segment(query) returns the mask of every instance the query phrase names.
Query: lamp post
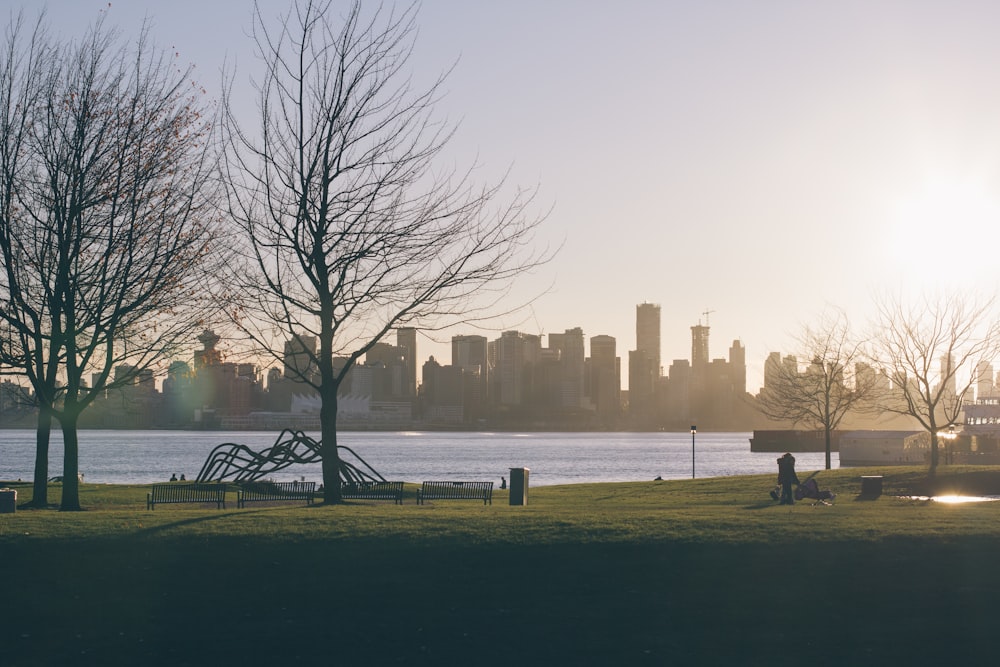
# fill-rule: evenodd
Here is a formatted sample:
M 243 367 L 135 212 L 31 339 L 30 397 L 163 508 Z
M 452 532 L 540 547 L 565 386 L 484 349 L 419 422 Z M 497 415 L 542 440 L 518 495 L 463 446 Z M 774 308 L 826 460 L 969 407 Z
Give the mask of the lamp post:
M 695 477 L 695 438 L 697 431 L 696 425 L 691 425 L 692 456 L 692 479 L 696 478 Z

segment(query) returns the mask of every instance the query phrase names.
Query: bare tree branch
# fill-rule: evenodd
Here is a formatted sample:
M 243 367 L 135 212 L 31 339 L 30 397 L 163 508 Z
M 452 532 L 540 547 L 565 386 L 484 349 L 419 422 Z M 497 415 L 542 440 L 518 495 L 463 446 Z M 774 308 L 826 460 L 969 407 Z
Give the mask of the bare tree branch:
M 976 380 L 975 368 L 981 363 L 994 361 L 1000 351 L 1000 324 L 995 313 L 995 297 L 973 297 L 957 294 L 924 295 L 914 303 L 906 303 L 899 296 L 883 295 L 877 301 L 878 314 L 870 352 L 872 363 L 891 384 L 878 402 L 884 411 L 913 417 L 931 436 L 930 474 L 934 474 L 939 462 L 938 434 L 959 422 L 965 400 Z
M 0 258 L 4 271 L 0 292 L 10 305 L 3 318 L 18 334 L 21 367 L 37 395 L 45 418 L 56 416 L 63 431 L 65 451 L 62 509 L 78 509 L 76 427 L 80 413 L 107 389 L 134 382 L 137 375 L 162 363 L 194 337 L 208 314 L 198 297 L 206 291 L 218 213 L 211 186 L 213 169 L 210 146 L 214 119 L 205 115 L 204 93 L 190 80 L 189 74 L 150 44 L 145 29 L 131 45 L 101 19 L 78 42 L 57 43 L 42 39 L 28 46 L 10 44 L 5 72 L 21 86 L 18 97 L 7 96 L 0 110 L 11 121 L 2 127 L 4 200 L 0 232 Z
M 443 79 L 416 91 L 406 72 L 415 33 L 415 5 L 402 10 L 380 8 L 367 16 L 357 1 L 340 20 L 327 2 L 298 2 L 276 29 L 269 29 L 258 5 L 253 35 L 264 69 L 257 87 L 260 125 L 253 131 L 240 125 L 229 94 L 224 105 L 223 139 L 228 153 L 223 175 L 228 189 L 228 212 L 247 239 L 232 277 L 234 321 L 249 339 L 278 358 L 281 349 L 275 338 L 313 337 L 320 342 L 308 368 L 296 379 L 312 385 L 322 398 L 324 484 L 329 498 L 339 499 L 339 464 L 336 446 L 337 389 L 354 363 L 395 327 L 433 328 L 494 314 L 515 279 L 548 260 L 549 251 L 533 246 L 533 234 L 542 218 L 529 215 L 535 192 L 520 189 L 505 199 L 506 183 L 475 185 L 472 171 L 438 173 L 433 167 L 454 132 L 432 116 Z
M 870 396 L 876 385 L 875 376 L 869 373 L 857 372 L 857 365 L 863 358 L 863 343 L 851 336 L 848 320 L 842 311 L 831 311 L 824 314 L 817 326 L 805 326 L 798 338 L 798 355 L 783 363 L 769 362 L 765 369 L 765 384 L 759 396 L 759 405 L 762 412 L 770 418 L 823 430 L 825 435 L 826 468 L 831 469 L 832 434 L 851 411 L 859 409 Z M 804 371 L 799 365 L 798 358 L 806 363 Z

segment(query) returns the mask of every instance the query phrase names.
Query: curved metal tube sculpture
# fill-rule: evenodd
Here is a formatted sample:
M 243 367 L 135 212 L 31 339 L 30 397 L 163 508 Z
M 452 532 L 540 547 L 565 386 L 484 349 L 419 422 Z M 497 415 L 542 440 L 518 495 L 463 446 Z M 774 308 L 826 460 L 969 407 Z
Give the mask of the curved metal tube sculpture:
M 320 443 L 310 437 L 303 432 L 286 429 L 279 436 L 274 445 L 258 453 L 244 445 L 236 443 L 225 443 L 213 448 L 197 477 L 198 482 L 230 480 L 234 482 L 253 481 L 295 464 L 311 463 L 320 460 Z M 340 477 L 343 484 L 378 481 L 387 481 L 355 452 L 348 447 L 337 446 L 340 456 Z M 359 465 L 344 460 L 344 451 L 356 459 Z

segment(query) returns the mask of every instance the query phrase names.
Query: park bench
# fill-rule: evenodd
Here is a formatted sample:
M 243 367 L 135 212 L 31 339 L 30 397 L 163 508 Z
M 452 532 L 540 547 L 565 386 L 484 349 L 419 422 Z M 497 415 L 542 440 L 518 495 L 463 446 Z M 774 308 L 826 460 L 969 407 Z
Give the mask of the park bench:
M 225 508 L 225 500 L 227 485 L 218 483 L 175 483 L 154 484 L 147 496 L 147 510 L 153 510 L 157 504 L 187 503 L 210 504 L 215 503 L 217 508 Z
M 247 502 L 264 502 L 305 501 L 309 505 L 313 504 L 315 495 L 315 482 L 301 482 L 297 481 L 289 482 L 257 481 L 242 483 L 237 498 L 239 508 L 243 508 Z
M 403 482 L 362 481 L 354 483 L 344 483 L 341 487 L 341 499 L 393 500 L 395 504 L 403 504 Z
M 492 504 L 492 492 L 493 482 L 461 481 L 424 481 L 421 488 L 418 492 L 417 499 L 418 504 L 422 504 L 427 500 L 482 500 L 484 504 Z

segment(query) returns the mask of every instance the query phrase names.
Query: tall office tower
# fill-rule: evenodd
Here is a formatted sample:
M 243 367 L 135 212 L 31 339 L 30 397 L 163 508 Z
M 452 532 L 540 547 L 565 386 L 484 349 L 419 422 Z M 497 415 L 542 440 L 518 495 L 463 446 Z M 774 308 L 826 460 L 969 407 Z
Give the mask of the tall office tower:
M 619 413 L 621 402 L 621 376 L 620 361 L 616 353 L 616 338 L 606 335 L 591 336 L 590 343 L 590 378 L 589 385 L 591 398 L 599 415 L 603 417 L 614 417 Z
M 488 365 L 487 358 L 488 342 L 484 336 L 474 335 L 458 335 L 452 337 L 452 365 L 463 368 L 474 367 L 479 367 L 480 372 L 485 378 Z
M 417 329 L 411 327 L 397 328 L 397 339 L 396 346 L 404 350 L 404 365 L 405 369 L 404 374 L 404 379 L 403 396 L 412 397 L 416 396 L 417 358 Z
M 738 339 L 733 341 L 729 354 L 730 370 L 734 391 L 737 395 L 742 396 L 746 391 L 747 374 L 746 357 L 746 350 L 742 343 Z
M 765 361 L 764 368 L 764 385 L 763 389 L 773 389 L 777 387 L 786 379 L 795 377 L 798 373 L 798 362 L 796 357 L 789 355 L 783 358 L 779 352 L 771 352 Z
M 956 368 L 955 364 L 954 357 L 948 354 L 940 356 L 940 376 L 945 384 L 944 389 L 947 396 L 953 397 L 957 395 L 957 379 L 955 373 Z
M 642 352 L 652 365 L 657 378 L 661 373 L 661 350 L 660 327 L 661 308 L 659 304 L 643 303 L 636 306 L 636 351 Z
M 773 388 L 779 382 L 781 375 L 781 354 L 778 352 L 771 352 L 765 361 L 764 368 L 763 389 Z
M 699 324 L 691 327 L 692 337 L 692 350 L 691 357 L 692 367 L 696 368 L 709 363 L 709 326 L 703 325 L 699 321 Z
M 366 354 L 365 361 L 365 367 L 372 367 L 372 395 L 374 400 L 396 400 L 412 398 L 413 396 L 407 393 L 408 383 L 407 349 L 381 342 L 373 345 Z
M 629 352 L 629 410 L 634 418 L 647 419 L 653 415 L 655 409 L 654 394 L 657 381 L 662 374 L 660 351 L 660 308 L 658 304 L 643 303 L 636 306 L 636 349 Z
M 980 361 L 976 367 L 976 399 L 991 398 L 994 394 L 993 379 L 994 373 L 994 369 L 992 364 L 986 361 Z
M 496 344 L 496 381 L 498 385 L 497 400 L 502 405 L 521 405 L 523 398 L 525 367 L 527 363 L 524 337 L 519 331 L 504 331 Z
M 486 337 L 477 335 L 459 335 L 452 337 L 452 365 L 462 370 L 467 380 L 467 395 L 466 406 L 469 410 L 470 416 L 476 417 L 487 403 L 490 376 L 488 360 L 488 352 L 489 346 Z
M 295 381 L 308 381 L 316 370 L 315 360 L 317 349 L 317 339 L 313 336 L 296 336 L 284 345 L 284 373 L 285 377 Z
M 561 370 L 561 379 L 559 391 L 561 407 L 578 408 L 582 406 L 583 396 L 585 362 L 584 333 L 582 329 L 578 327 L 573 329 L 569 329 L 561 334 L 549 334 L 548 340 L 549 348 L 559 352 L 559 363 Z

